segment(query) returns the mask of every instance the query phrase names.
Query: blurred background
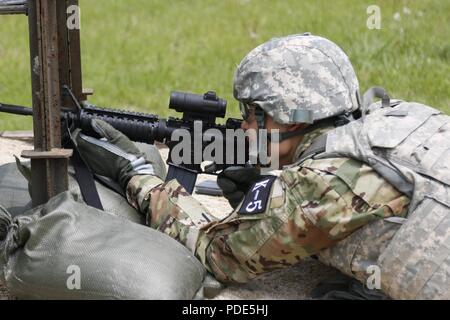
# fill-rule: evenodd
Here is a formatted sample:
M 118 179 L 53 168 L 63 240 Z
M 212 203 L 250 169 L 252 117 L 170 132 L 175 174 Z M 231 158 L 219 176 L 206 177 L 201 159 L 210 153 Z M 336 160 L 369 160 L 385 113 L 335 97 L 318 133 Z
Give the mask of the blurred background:
M 362 92 L 376 84 L 386 88 L 392 97 L 426 103 L 450 114 L 450 0 L 382 1 L 337 0 L 333 1 L 267 0 L 80 0 L 81 14 L 81 38 L 83 86 L 96 90 L 88 101 L 99 106 L 131 109 L 166 116 L 175 114 L 167 110 L 170 90 L 180 90 L 198 93 L 213 90 L 228 101 L 228 116 L 238 117 L 238 107 L 232 95 L 232 83 L 235 67 L 250 50 L 273 37 L 309 31 L 328 38 L 340 45 L 349 56 L 359 77 Z M 27 20 L 26 16 L 0 16 L 0 102 L 31 106 L 31 91 Z M 31 118 L 0 114 L 0 130 L 31 130 Z M 381 11 L 381 29 L 369 29 L 366 24 L 370 16 L 366 9 L 371 5 L 378 5 Z

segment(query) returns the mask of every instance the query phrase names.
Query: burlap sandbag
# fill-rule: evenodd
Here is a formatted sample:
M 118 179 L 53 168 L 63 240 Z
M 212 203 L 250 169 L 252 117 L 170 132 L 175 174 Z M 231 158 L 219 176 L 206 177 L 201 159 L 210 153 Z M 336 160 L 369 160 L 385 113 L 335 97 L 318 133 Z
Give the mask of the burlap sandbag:
M 88 206 L 68 191 L 53 198 L 46 204 L 33 209 L 25 215 L 12 218 L 6 210 L 0 208 L 0 277 L 15 297 L 27 299 L 192 299 L 201 288 L 205 273 L 204 267 L 187 249 L 169 236 L 145 226 L 134 223 Z

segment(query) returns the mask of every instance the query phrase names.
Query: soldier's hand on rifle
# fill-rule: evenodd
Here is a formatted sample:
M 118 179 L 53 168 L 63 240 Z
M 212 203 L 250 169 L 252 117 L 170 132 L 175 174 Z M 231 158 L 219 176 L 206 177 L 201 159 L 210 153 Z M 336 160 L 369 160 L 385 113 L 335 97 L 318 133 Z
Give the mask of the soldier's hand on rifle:
M 154 175 L 154 169 L 151 163 L 148 163 L 140 151 L 131 140 L 130 140 L 123 134 L 104 121 L 94 119 L 91 123 L 92 128 L 103 138 L 99 139 L 84 134 L 78 129 L 74 131 L 72 138 L 77 146 L 82 157 L 89 167 L 97 174 L 108 177 L 116 181 L 125 189 L 130 179 L 135 175 L 141 175 L 145 174 Z
M 256 167 L 252 166 L 232 166 L 234 167 L 229 167 L 222 171 L 218 176 L 217 182 L 220 188 L 222 189 L 224 197 L 228 200 L 231 206 L 235 209 L 240 203 L 254 182 L 258 181 L 260 178 L 260 169 Z

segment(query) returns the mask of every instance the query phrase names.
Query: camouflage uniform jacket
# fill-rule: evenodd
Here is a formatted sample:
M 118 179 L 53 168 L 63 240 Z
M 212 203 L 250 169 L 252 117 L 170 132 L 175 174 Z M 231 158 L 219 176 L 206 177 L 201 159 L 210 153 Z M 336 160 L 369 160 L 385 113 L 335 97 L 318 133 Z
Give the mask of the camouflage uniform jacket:
M 221 282 L 235 282 L 244 283 L 266 272 L 292 265 L 309 256 L 314 255 L 332 246 L 369 222 L 392 216 L 406 216 L 409 199 L 394 188 L 369 166 L 350 158 L 329 158 L 319 160 L 309 159 L 300 164 L 274 172 L 278 176 L 272 185 L 265 212 L 251 215 L 239 215 L 239 207 L 222 220 L 213 217 L 197 200 L 192 197 L 174 180 L 165 183 L 155 176 L 134 176 L 130 181 L 127 188 L 128 201 L 136 208 L 146 215 L 148 225 L 165 233 L 176 239 L 193 251 L 207 269 L 211 273 Z M 326 132 L 329 128 L 314 131 L 304 136 L 303 140 L 296 153 L 298 158 L 315 138 Z

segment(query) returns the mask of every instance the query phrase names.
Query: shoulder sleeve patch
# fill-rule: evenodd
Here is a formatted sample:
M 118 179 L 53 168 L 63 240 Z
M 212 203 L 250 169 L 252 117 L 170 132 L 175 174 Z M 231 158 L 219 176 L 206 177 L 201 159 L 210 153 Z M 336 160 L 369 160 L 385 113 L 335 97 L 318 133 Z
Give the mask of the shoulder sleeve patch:
M 248 215 L 262 213 L 266 211 L 267 204 L 268 202 L 272 184 L 278 178 L 275 176 L 265 176 L 264 178 L 254 183 L 250 189 L 247 193 L 241 206 L 238 213 L 242 215 Z

